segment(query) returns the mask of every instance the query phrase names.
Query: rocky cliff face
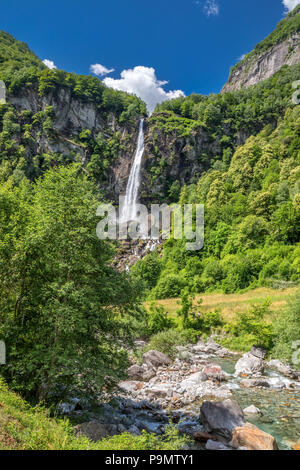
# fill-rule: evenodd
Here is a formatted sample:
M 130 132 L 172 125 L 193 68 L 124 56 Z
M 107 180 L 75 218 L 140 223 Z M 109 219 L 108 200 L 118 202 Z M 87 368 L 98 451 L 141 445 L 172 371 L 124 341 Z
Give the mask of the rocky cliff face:
M 229 92 L 254 85 L 270 77 L 280 69 L 283 65 L 293 65 L 300 62 L 299 34 L 295 33 L 283 42 L 274 45 L 271 49 L 259 56 L 251 56 L 235 68 L 228 81 L 223 88 L 221 92 Z
M 33 156 L 47 154 L 53 156 L 53 165 L 57 157 L 60 162 L 66 160 L 70 161 L 74 160 L 80 161 L 85 169 L 91 159 L 93 148 L 100 136 L 104 146 L 111 147 L 109 158 L 109 165 L 99 183 L 106 197 L 116 199 L 118 195 L 125 192 L 131 161 L 133 157 L 138 133 L 138 119 L 120 125 L 113 113 L 107 114 L 101 112 L 94 102 L 86 102 L 73 96 L 72 92 L 69 88 L 60 87 L 44 96 L 40 95 L 37 90 L 26 88 L 16 95 L 7 96 L 7 102 L 14 106 L 16 119 L 21 122 L 22 112 L 26 111 L 31 123 L 38 120 L 43 113 L 48 113 L 51 118 L 51 132 L 44 132 L 42 120 L 34 125 L 30 124 L 31 130 L 31 138 L 25 142 L 22 132 L 17 136 L 13 136 L 19 145 L 24 145 L 27 161 L 35 157 Z M 88 142 L 81 141 L 80 134 L 88 130 Z M 99 159 L 104 158 L 103 154 L 99 155 Z M 107 147 L 104 151 L 108 152 Z
M 221 150 L 219 142 L 215 140 L 200 126 L 187 136 L 181 136 L 176 130 L 167 134 L 164 129 L 158 129 L 150 120 L 146 123 L 145 142 L 145 153 L 143 161 L 141 192 L 141 199 L 145 201 L 150 200 L 153 202 L 167 202 L 169 193 L 173 184 L 177 182 L 182 186 L 187 183 L 196 182 L 201 175 L 201 172 L 207 170 L 210 166 L 210 162 L 214 155 L 218 154 Z

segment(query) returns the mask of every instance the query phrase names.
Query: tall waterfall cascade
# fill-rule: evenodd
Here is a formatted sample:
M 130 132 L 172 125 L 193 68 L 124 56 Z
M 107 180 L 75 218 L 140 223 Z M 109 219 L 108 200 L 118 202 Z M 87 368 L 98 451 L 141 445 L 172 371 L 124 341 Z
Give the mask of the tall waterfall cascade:
M 140 176 L 142 159 L 144 152 L 144 119 L 140 119 L 139 132 L 136 151 L 132 165 L 127 185 L 124 203 L 121 213 L 120 220 L 121 223 L 130 221 L 135 219 L 137 212 L 137 204 L 138 192 L 140 184 Z

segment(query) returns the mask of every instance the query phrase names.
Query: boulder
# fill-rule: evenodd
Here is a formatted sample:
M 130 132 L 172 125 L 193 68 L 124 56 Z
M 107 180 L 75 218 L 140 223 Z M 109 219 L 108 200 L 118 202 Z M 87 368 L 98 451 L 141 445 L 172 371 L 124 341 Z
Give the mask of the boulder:
M 141 432 L 138 428 L 137 426 L 133 425 L 129 427 L 128 432 L 133 435 L 140 435 L 141 433 Z
M 193 435 L 194 440 L 198 441 L 199 442 L 206 442 L 209 440 L 215 441 L 216 439 L 215 437 L 208 433 L 200 431 L 196 431 Z
M 260 415 L 261 413 L 261 412 L 258 408 L 253 405 L 250 405 L 250 406 L 246 408 L 243 410 L 244 414 L 253 415 Z
M 258 428 L 250 423 L 246 423 L 243 427 L 236 427 L 233 431 L 231 444 L 234 448 L 245 447 L 249 450 L 278 450 L 278 446 L 274 437 L 262 431 Z
M 207 450 L 211 450 L 215 451 L 216 450 L 221 451 L 232 450 L 232 449 L 220 442 L 217 442 L 210 439 L 211 440 L 208 440 L 206 444 L 206 448 Z
M 289 365 L 283 363 L 279 360 L 274 359 L 267 362 L 267 366 L 273 369 L 275 369 L 280 373 L 288 377 L 296 380 L 300 380 L 300 372 L 297 372 L 292 369 Z
M 243 412 L 238 403 L 230 399 L 227 399 L 221 402 L 211 402 L 207 401 L 202 404 L 200 415 L 205 432 L 217 434 L 229 440 L 231 439 L 233 430 L 237 427 L 242 426 L 245 424 Z
M 263 374 L 264 370 L 264 361 L 248 352 L 242 356 L 236 364 L 235 369 L 236 376 L 237 375 L 259 375 Z
M 92 422 L 88 422 L 80 424 L 74 427 L 75 432 L 76 436 L 81 436 L 83 435 L 87 437 L 91 440 L 95 442 L 96 442 L 112 435 L 113 435 L 112 429 L 111 429 L 110 425 L 95 421 L 90 421 Z
M 143 354 L 143 362 L 149 366 L 158 367 L 171 364 L 172 360 L 167 355 L 155 350 L 151 350 Z
M 147 395 L 151 398 L 161 398 L 170 397 L 173 395 L 173 391 L 171 387 L 167 384 L 158 384 L 154 386 L 147 390 Z
M 128 376 L 131 380 L 144 381 L 148 381 L 155 376 L 155 372 L 153 368 L 145 366 L 132 365 L 127 371 Z
M 268 388 L 270 387 L 270 383 L 268 382 L 267 378 L 259 378 L 255 379 L 245 379 L 241 380 L 240 384 L 246 388 L 259 387 L 263 387 Z
M 267 352 L 266 350 L 260 347 L 256 346 L 252 346 L 250 353 L 254 356 L 261 359 L 265 359 Z
M 142 380 L 147 382 L 153 378 L 156 374 L 154 369 L 149 367 L 150 368 L 145 367 L 145 372 L 143 373 Z
M 205 375 L 201 372 L 196 372 L 196 373 L 189 375 L 191 376 L 186 377 L 186 379 L 181 382 L 180 385 L 182 389 L 187 389 L 193 387 L 198 384 L 200 385 L 200 384 L 206 380 L 207 380 L 207 376 Z
M 202 374 L 208 378 L 209 379 L 211 379 L 215 381 L 224 381 L 225 379 L 225 375 L 220 366 L 215 364 L 207 364 L 202 370 Z
M 141 389 L 142 387 L 143 389 L 143 385 L 141 382 L 137 381 L 123 381 L 118 384 L 118 385 L 120 389 L 127 393 L 131 393 Z
M 214 340 L 210 339 L 209 338 L 206 344 L 206 352 L 211 353 L 215 353 L 219 350 L 223 348 L 217 343 Z

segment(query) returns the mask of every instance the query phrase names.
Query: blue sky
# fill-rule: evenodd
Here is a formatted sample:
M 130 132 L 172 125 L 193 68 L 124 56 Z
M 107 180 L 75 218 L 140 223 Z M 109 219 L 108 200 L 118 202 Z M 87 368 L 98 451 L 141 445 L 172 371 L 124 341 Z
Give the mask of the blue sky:
M 112 86 L 126 87 L 128 79 L 132 86 L 142 87 L 143 73 L 146 73 L 146 86 L 161 88 L 161 95 L 170 90 L 182 90 L 185 94 L 218 92 L 227 79 L 230 67 L 236 63 L 241 55 L 250 51 L 256 44 L 270 33 L 285 14 L 284 2 L 290 8 L 300 2 L 296 0 L 155 0 L 149 1 L 141 0 L 11 0 L 1 5 L 0 28 L 12 34 L 20 40 L 24 40 L 40 58 L 53 61 L 58 68 L 85 74 L 91 73 L 89 68 L 94 64 L 100 64 L 113 72 L 106 74 L 106 81 Z M 119 79 L 121 71 L 131 69 L 137 66 L 143 66 L 121 82 L 113 82 L 113 79 Z M 165 85 L 155 82 L 156 78 L 160 81 L 169 81 Z M 106 70 L 98 67 L 94 70 L 99 72 Z M 100 79 L 105 79 L 105 75 L 100 75 Z

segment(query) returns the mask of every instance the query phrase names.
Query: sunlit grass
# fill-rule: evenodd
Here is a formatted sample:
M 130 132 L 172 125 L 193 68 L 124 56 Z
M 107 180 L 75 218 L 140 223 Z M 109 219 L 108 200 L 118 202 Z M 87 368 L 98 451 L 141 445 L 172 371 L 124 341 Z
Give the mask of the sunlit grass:
M 285 306 L 290 295 L 294 294 L 298 288 L 296 287 L 279 290 L 276 290 L 268 288 L 259 288 L 249 291 L 243 293 L 233 294 L 214 293 L 210 294 L 200 294 L 195 297 L 195 305 L 202 299 L 202 303 L 200 308 L 201 312 L 210 312 L 215 310 L 219 310 L 221 314 L 226 321 L 232 320 L 237 313 L 246 312 L 252 304 L 261 303 L 268 299 L 270 300 L 270 310 L 274 311 L 278 311 Z M 180 299 L 172 299 L 157 300 L 157 303 L 163 306 L 170 316 L 175 317 L 177 309 L 178 311 Z M 149 302 L 146 302 L 146 307 L 149 307 Z

